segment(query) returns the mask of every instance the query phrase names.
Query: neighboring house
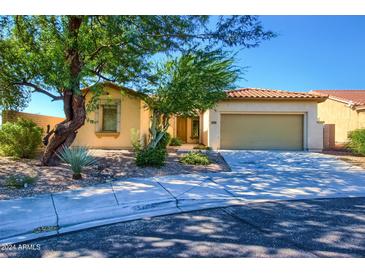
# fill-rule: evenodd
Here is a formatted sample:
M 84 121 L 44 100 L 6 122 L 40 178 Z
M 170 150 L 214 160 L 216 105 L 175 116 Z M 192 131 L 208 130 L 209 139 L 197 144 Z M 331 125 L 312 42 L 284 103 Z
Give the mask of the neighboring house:
M 343 146 L 348 140 L 348 135 L 350 131 L 360 128 L 365 128 L 365 90 L 315 90 L 310 93 L 316 94 L 327 95 L 329 99 L 318 105 L 318 111 L 319 119 L 324 122 L 327 126 L 331 126 L 331 133 L 329 133 L 335 137 L 333 139 L 337 147 Z
M 168 131 L 173 137 L 178 137 L 187 143 L 202 143 L 215 149 L 258 149 L 281 150 L 322 150 L 323 144 L 323 124 L 317 121 L 317 104 L 326 100 L 327 96 L 316 94 L 263 89 L 246 88 L 227 92 L 227 99 L 220 101 L 214 109 L 207 110 L 196 117 L 172 117 Z M 104 93 L 100 98 L 98 110 L 88 113 L 88 121 L 79 130 L 73 146 L 87 146 L 91 148 L 121 149 L 131 147 L 131 129 L 137 129 L 142 139 L 147 140 L 149 133 L 150 114 L 145 105 L 144 101 L 132 90 L 123 88 L 111 83 L 105 83 L 103 89 Z M 89 101 L 93 94 L 90 90 L 86 89 L 86 101 Z

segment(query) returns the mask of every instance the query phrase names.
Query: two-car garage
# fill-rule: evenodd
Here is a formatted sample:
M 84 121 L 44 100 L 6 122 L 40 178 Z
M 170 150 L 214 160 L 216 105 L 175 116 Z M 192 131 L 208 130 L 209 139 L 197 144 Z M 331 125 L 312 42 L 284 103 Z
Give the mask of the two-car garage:
M 237 149 L 290 150 L 303 150 L 303 143 L 304 135 L 303 126 L 304 116 L 300 114 L 222 114 L 221 117 L 220 145 L 221 149 Z
M 227 92 L 227 99 L 220 101 L 214 109 L 207 110 L 202 117 L 202 142 L 214 149 L 270 150 L 322 150 L 323 146 L 323 124 L 317 120 L 317 103 L 325 101 L 327 97 L 319 96 L 311 93 L 291 92 L 274 90 L 246 88 Z

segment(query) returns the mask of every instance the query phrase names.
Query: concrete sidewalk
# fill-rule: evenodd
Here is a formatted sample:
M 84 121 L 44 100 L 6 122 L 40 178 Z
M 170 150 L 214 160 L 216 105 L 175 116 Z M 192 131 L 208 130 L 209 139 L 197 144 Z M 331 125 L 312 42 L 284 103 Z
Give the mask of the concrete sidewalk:
M 221 152 L 232 168 L 232 172 L 180 175 L 145 178 L 134 178 L 122 180 L 82 189 L 13 200 L 6 200 L 0 201 L 0 244 L 21 242 L 41 237 L 103 225 L 142 218 L 196 210 L 265 201 L 305 199 L 347 197 L 365 197 L 365 172 L 333 158 L 311 153 L 243 152 Z
M 0 201 L 0 244 L 7 244 L 20 242 L 51 235 L 119 222 L 162 215 L 231 204 L 236 204 L 237 199 L 216 184 L 210 181 L 208 177 L 199 175 L 181 175 L 150 178 L 133 178 L 81 189 L 51 194 L 12 200 L 6 200 Z

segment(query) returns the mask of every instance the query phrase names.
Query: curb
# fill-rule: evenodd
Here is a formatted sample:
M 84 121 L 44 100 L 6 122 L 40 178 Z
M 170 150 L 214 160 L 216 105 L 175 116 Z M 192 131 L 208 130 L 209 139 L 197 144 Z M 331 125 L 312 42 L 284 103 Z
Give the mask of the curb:
M 236 198 L 231 199 L 209 200 L 180 200 L 183 206 L 177 207 L 176 202 L 173 198 L 168 202 L 163 202 L 159 201 L 150 203 L 139 203 L 127 208 L 139 207 L 143 210 L 139 211 L 131 211 L 130 214 L 123 214 L 126 207 L 122 205 L 112 208 L 108 207 L 104 208 L 105 212 L 112 210 L 117 213 L 116 215 L 103 218 L 92 219 L 80 222 L 72 222 L 75 218 L 81 217 L 82 213 L 78 214 L 62 216 L 65 221 L 63 225 L 52 226 L 56 230 L 41 232 L 35 232 L 36 228 L 32 230 L 27 230 L 22 233 L 16 234 L 12 234 L 0 239 L 0 245 L 8 245 L 20 243 L 28 241 L 62 234 L 86 229 L 106 225 L 122 222 L 160 216 L 186 212 L 205 209 L 231 206 L 246 203 Z M 37 228 L 46 227 L 49 223 L 45 222 L 43 226 Z M 160 208 L 158 208 L 162 204 L 166 205 Z M 56 218 L 56 213 L 54 217 Z

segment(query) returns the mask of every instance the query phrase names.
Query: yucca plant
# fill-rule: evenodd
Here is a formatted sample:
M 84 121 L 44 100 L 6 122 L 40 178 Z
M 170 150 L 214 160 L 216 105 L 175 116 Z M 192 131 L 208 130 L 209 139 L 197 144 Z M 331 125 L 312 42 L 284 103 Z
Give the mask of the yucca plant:
M 57 153 L 57 154 L 60 159 L 65 162 L 69 164 L 73 173 L 73 174 L 72 178 L 76 180 L 82 179 L 82 175 L 81 174 L 84 167 L 92 165 L 96 163 L 96 159 L 90 155 L 89 151 L 86 147 L 82 147 L 70 148 L 65 146 L 64 145 L 59 153 Z

